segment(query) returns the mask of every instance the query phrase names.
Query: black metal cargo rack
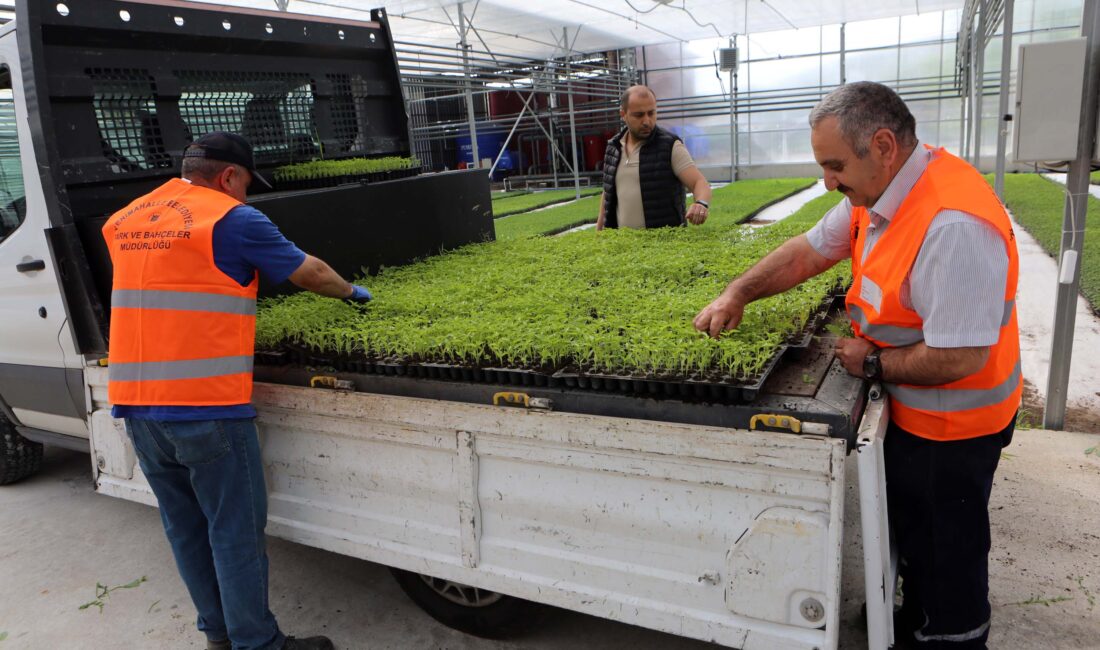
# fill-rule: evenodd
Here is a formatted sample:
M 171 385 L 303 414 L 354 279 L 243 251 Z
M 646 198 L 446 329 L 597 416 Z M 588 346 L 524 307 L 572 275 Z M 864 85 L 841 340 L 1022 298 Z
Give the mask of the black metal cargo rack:
M 99 231 L 107 216 L 179 173 L 183 149 L 197 136 L 216 129 L 238 132 L 252 141 L 260 173 L 281 165 L 316 158 L 410 156 L 408 117 L 393 43 L 384 9 L 371 10 L 371 21 L 355 21 L 175 0 L 21 0 L 17 4 L 17 35 L 32 139 L 52 227 L 48 231 L 78 349 L 89 356 L 106 352 L 111 266 Z M 281 192 L 257 196 L 253 201 L 304 250 L 325 259 L 347 278 L 382 265 L 399 265 L 453 247 L 494 237 L 487 175 L 477 170 L 301 192 Z M 293 287 L 263 287 L 266 296 Z

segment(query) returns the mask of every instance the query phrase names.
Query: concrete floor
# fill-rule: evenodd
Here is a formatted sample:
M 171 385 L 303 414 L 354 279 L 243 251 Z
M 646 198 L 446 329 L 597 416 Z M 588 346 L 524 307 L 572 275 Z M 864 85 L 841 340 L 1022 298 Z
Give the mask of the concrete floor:
M 175 570 L 156 509 L 98 495 L 92 489 L 90 464 L 86 455 L 50 448 L 42 472 L 25 481 L 0 490 L 0 650 L 135 648 L 203 648 L 203 637 L 193 628 L 194 610 Z M 992 648 L 1100 648 L 1100 522 L 1095 495 L 1100 494 L 1100 456 L 1084 452 L 1100 444 L 1099 435 L 1022 430 L 1004 457 L 992 499 L 994 551 L 991 557 L 991 599 L 994 606 Z M 566 611 L 552 609 L 530 634 L 506 641 L 487 641 L 452 631 L 426 616 L 405 597 L 382 566 L 275 539 L 270 542 L 272 607 L 285 631 L 300 635 L 325 633 L 344 649 L 419 648 L 476 649 L 528 648 L 701 649 L 710 645 Z M 859 532 L 851 524 L 846 531 L 842 607 L 841 649 L 866 647 L 858 611 L 863 600 Z M 96 582 L 114 587 L 142 577 L 148 577 L 140 586 L 111 593 L 102 610 L 78 608 L 95 597 Z M 858 522 L 854 463 L 850 463 L 847 511 L 850 523 Z

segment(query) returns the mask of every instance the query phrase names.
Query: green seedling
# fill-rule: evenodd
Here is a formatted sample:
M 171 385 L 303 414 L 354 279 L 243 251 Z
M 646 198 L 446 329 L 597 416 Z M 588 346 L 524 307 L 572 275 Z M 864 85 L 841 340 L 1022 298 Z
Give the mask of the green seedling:
M 1095 605 L 1095 597 L 1087 587 L 1083 584 L 1084 576 L 1077 576 L 1076 581 L 1078 588 L 1083 594 L 1089 604 L 1090 611 Z
M 276 182 L 308 181 L 340 177 L 356 177 L 376 173 L 415 168 L 420 167 L 420 161 L 414 157 L 392 157 L 372 158 L 355 158 L 336 160 L 317 160 L 283 166 L 275 169 L 272 175 Z
M 80 606 L 78 610 L 84 610 L 94 606 L 98 608 L 101 614 L 106 603 L 106 599 L 112 592 L 123 589 L 130 589 L 138 587 L 148 579 L 145 575 L 131 582 L 113 587 L 112 588 L 97 582 L 96 587 L 96 595 L 95 599 Z
M 635 376 L 755 378 L 790 336 L 803 330 L 822 304 L 850 279 L 850 265 L 842 264 L 786 293 L 749 305 L 740 326 L 715 341 L 693 329 L 692 318 L 724 288 L 725 284 L 782 243 L 806 230 L 841 199 L 840 195 L 819 197 L 785 220 L 761 229 L 738 225 L 761 207 L 800 188 L 806 180 L 741 181 L 716 192 L 715 204 L 727 206 L 700 227 L 631 230 L 583 231 L 559 237 L 538 237 L 538 228 L 504 238 L 501 227 L 562 212 L 572 220 L 581 209 L 592 220 L 598 212 L 598 196 L 542 211 L 495 220 L 499 241 L 474 244 L 402 267 L 387 268 L 364 281 L 377 297 L 364 309 L 305 293 L 262 301 L 257 320 L 257 348 L 263 350 L 289 345 L 329 354 L 489 367 L 552 369 L 571 367 L 585 371 Z
M 5 641 L 8 637 L 8 632 L 4 631 L 0 633 L 0 641 Z
M 1085 450 L 1085 456 L 1092 455 L 1100 457 L 1100 446 L 1094 446 Z

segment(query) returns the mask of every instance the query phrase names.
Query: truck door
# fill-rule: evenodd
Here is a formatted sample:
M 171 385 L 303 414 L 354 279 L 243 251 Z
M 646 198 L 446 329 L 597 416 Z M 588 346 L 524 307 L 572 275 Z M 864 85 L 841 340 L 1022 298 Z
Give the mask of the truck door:
M 87 437 L 81 358 L 76 353 L 61 295 L 55 264 L 51 258 L 45 232 L 49 223 L 30 136 L 25 104 L 20 96 L 21 76 L 14 30 L 0 31 L 0 405 L 0 410 L 16 420 L 15 424 L 52 433 Z

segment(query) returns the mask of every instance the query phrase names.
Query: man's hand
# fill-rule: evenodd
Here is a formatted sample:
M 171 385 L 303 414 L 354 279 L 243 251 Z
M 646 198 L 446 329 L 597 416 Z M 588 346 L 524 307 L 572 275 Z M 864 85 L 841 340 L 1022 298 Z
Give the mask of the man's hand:
M 345 298 L 350 302 L 363 304 L 371 301 L 373 297 L 371 293 L 364 287 L 356 285 L 351 285 L 352 289 L 352 293 Z
M 865 377 L 863 363 L 866 357 L 875 349 L 874 345 L 865 339 L 859 338 L 841 338 L 836 344 L 835 355 L 842 365 L 852 376 Z
M 693 322 L 694 327 L 698 330 L 706 333 L 713 338 L 718 338 L 723 331 L 735 329 L 739 324 L 743 316 L 744 308 L 743 304 L 728 296 L 722 295 L 715 299 L 696 316 Z
M 685 216 L 688 222 L 694 225 L 700 225 L 705 222 L 709 213 L 708 208 L 699 203 L 693 203 L 688 209 Z

